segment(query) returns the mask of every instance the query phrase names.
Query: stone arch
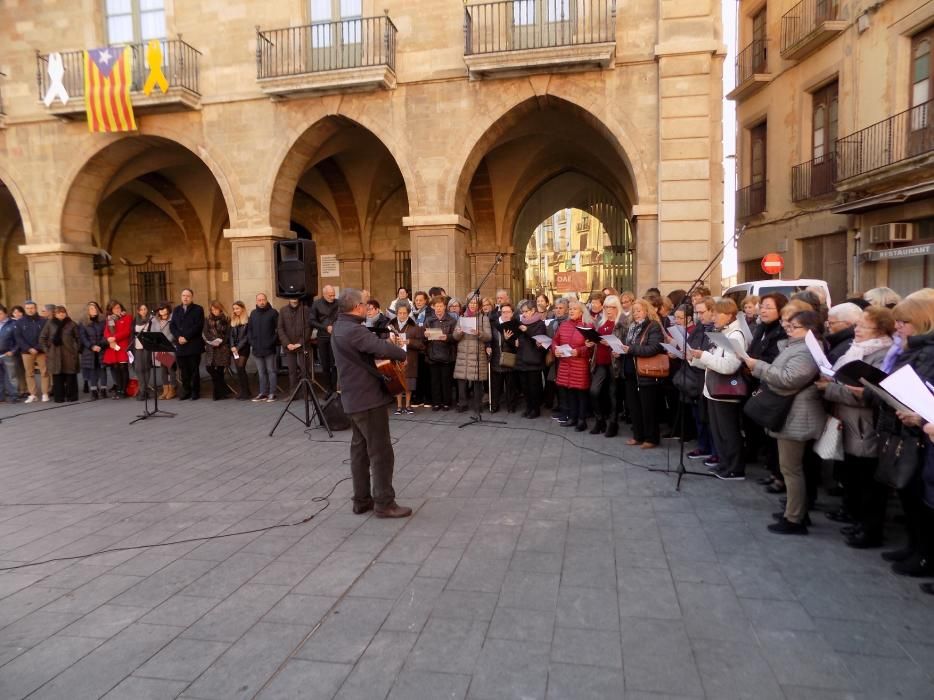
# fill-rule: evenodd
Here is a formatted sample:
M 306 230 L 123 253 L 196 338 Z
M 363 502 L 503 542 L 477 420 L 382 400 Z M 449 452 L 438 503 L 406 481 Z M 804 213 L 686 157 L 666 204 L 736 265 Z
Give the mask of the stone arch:
M 377 139 L 388 152 L 402 176 L 410 208 L 414 207 L 416 191 L 414 185 L 416 179 L 413 171 L 402 156 L 401 141 L 380 125 L 360 114 L 346 115 L 335 112 L 324 115 L 312 124 L 302 129 L 294 129 L 289 135 L 287 142 L 273 158 L 274 169 L 266 178 L 268 194 L 263 204 L 269 209 L 260 215 L 273 228 L 287 228 L 295 190 L 303 174 L 314 164 L 329 155 L 321 152 L 328 141 L 348 127 L 364 129 Z
M 4 186 L 8 191 L 17 209 L 26 240 L 30 241 L 33 235 L 33 227 L 31 213 L 24 196 L 11 175 L 0 164 L 0 186 Z
M 559 94 L 561 88 L 549 85 L 549 94 L 510 99 L 504 90 L 501 109 L 490 113 L 499 115 L 479 124 L 463 139 L 464 149 L 454 161 L 463 163 L 460 170 L 453 169 L 445 186 L 445 201 L 449 201 L 454 212 L 463 212 L 473 176 L 481 161 L 502 137 L 522 122 L 523 118 L 536 111 L 551 107 L 575 116 L 592 127 L 605 138 L 623 164 L 632 190 L 629 197 L 633 204 L 639 203 L 642 198 L 649 198 L 654 191 L 648 169 L 636 143 L 630 135 L 637 132 L 630 124 L 621 124 L 627 119 L 622 115 L 611 115 L 596 98 L 587 99 L 586 95 Z

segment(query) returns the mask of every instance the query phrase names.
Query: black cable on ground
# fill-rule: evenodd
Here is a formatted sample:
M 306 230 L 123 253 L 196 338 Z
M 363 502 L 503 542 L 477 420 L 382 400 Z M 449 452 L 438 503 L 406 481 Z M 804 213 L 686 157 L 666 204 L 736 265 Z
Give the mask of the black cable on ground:
M 4 421 L 19 417 L 48 411 L 61 409 L 84 405 L 91 403 L 91 401 L 76 401 L 74 402 L 67 402 L 61 405 L 58 405 L 24 411 L 6 416 L 0 416 L 0 424 Z
M 311 503 L 324 502 L 324 506 L 312 514 L 301 520 L 293 522 L 274 525 L 248 530 L 202 537 L 190 538 L 153 544 L 110 548 L 86 554 L 52 558 L 45 560 L 7 567 L 0 568 L 0 572 L 9 571 L 38 566 L 50 563 L 79 560 L 110 553 L 167 547 L 173 545 L 208 541 L 250 534 L 260 533 L 282 528 L 293 527 L 305 524 L 309 522 L 319 515 L 330 506 L 330 498 L 338 485 L 352 477 L 344 477 L 336 482 L 325 495 L 312 498 Z

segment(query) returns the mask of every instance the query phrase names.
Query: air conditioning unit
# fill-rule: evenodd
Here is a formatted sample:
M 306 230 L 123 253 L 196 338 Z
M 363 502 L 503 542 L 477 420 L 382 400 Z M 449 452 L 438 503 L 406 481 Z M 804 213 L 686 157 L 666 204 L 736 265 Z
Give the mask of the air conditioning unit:
M 893 242 L 908 242 L 913 240 L 915 231 L 915 224 L 903 222 L 894 222 L 871 226 L 869 236 L 870 240 L 870 244 L 877 244 Z

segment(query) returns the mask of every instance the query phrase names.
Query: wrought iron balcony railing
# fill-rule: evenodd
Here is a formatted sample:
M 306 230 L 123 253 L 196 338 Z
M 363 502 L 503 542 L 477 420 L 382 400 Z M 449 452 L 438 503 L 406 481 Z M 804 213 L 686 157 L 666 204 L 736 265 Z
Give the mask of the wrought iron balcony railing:
M 781 23 L 781 52 L 785 52 L 803 42 L 821 29 L 822 23 L 838 19 L 838 0 L 802 0 L 783 15 Z
M 493 2 L 476 3 L 465 6 L 465 55 L 469 56 L 514 51 L 615 42 L 616 0 L 500 0 Z
M 847 136 L 836 140 L 836 166 L 837 180 L 842 181 L 902 162 L 934 151 L 934 99 L 911 108 Z
M 270 30 L 257 30 L 257 46 L 256 55 L 258 79 L 278 78 L 345 69 L 385 66 L 395 71 L 395 62 L 397 29 L 389 17 L 383 16 L 350 19 Z
M 835 192 L 836 175 L 835 170 L 836 156 L 833 151 L 819 157 L 792 167 L 792 201 L 796 202 L 811 199 Z
M 764 212 L 766 207 L 766 186 L 765 182 L 760 182 L 740 189 L 736 191 L 735 214 L 737 219 L 744 219 L 760 213 Z
M 163 71 L 169 83 L 170 88 L 181 87 L 199 96 L 199 51 L 180 39 L 167 39 L 161 41 L 163 54 Z M 84 51 L 61 52 L 64 70 L 63 84 L 70 97 L 83 97 L 85 88 L 84 61 Z M 146 57 L 147 43 L 128 44 L 133 52 L 131 93 L 141 91 L 150 71 Z M 37 54 L 37 81 L 40 100 L 46 93 L 50 84 L 48 73 L 48 54 Z M 115 46 L 116 50 L 124 46 Z
M 767 73 L 767 41 L 763 39 L 757 39 L 752 42 L 738 54 L 735 65 L 735 87 L 739 87 L 751 79 L 756 73 Z

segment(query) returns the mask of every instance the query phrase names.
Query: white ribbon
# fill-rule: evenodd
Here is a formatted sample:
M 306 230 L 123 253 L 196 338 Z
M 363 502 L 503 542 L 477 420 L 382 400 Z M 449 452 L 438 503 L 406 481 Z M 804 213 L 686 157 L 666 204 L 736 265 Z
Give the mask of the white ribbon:
M 48 56 L 48 74 L 51 81 L 47 92 L 43 100 L 46 107 L 50 107 L 56 98 L 60 99 L 63 104 L 67 105 L 69 100 L 69 96 L 64 86 L 63 81 L 65 73 L 62 57 L 60 53 L 53 53 Z

